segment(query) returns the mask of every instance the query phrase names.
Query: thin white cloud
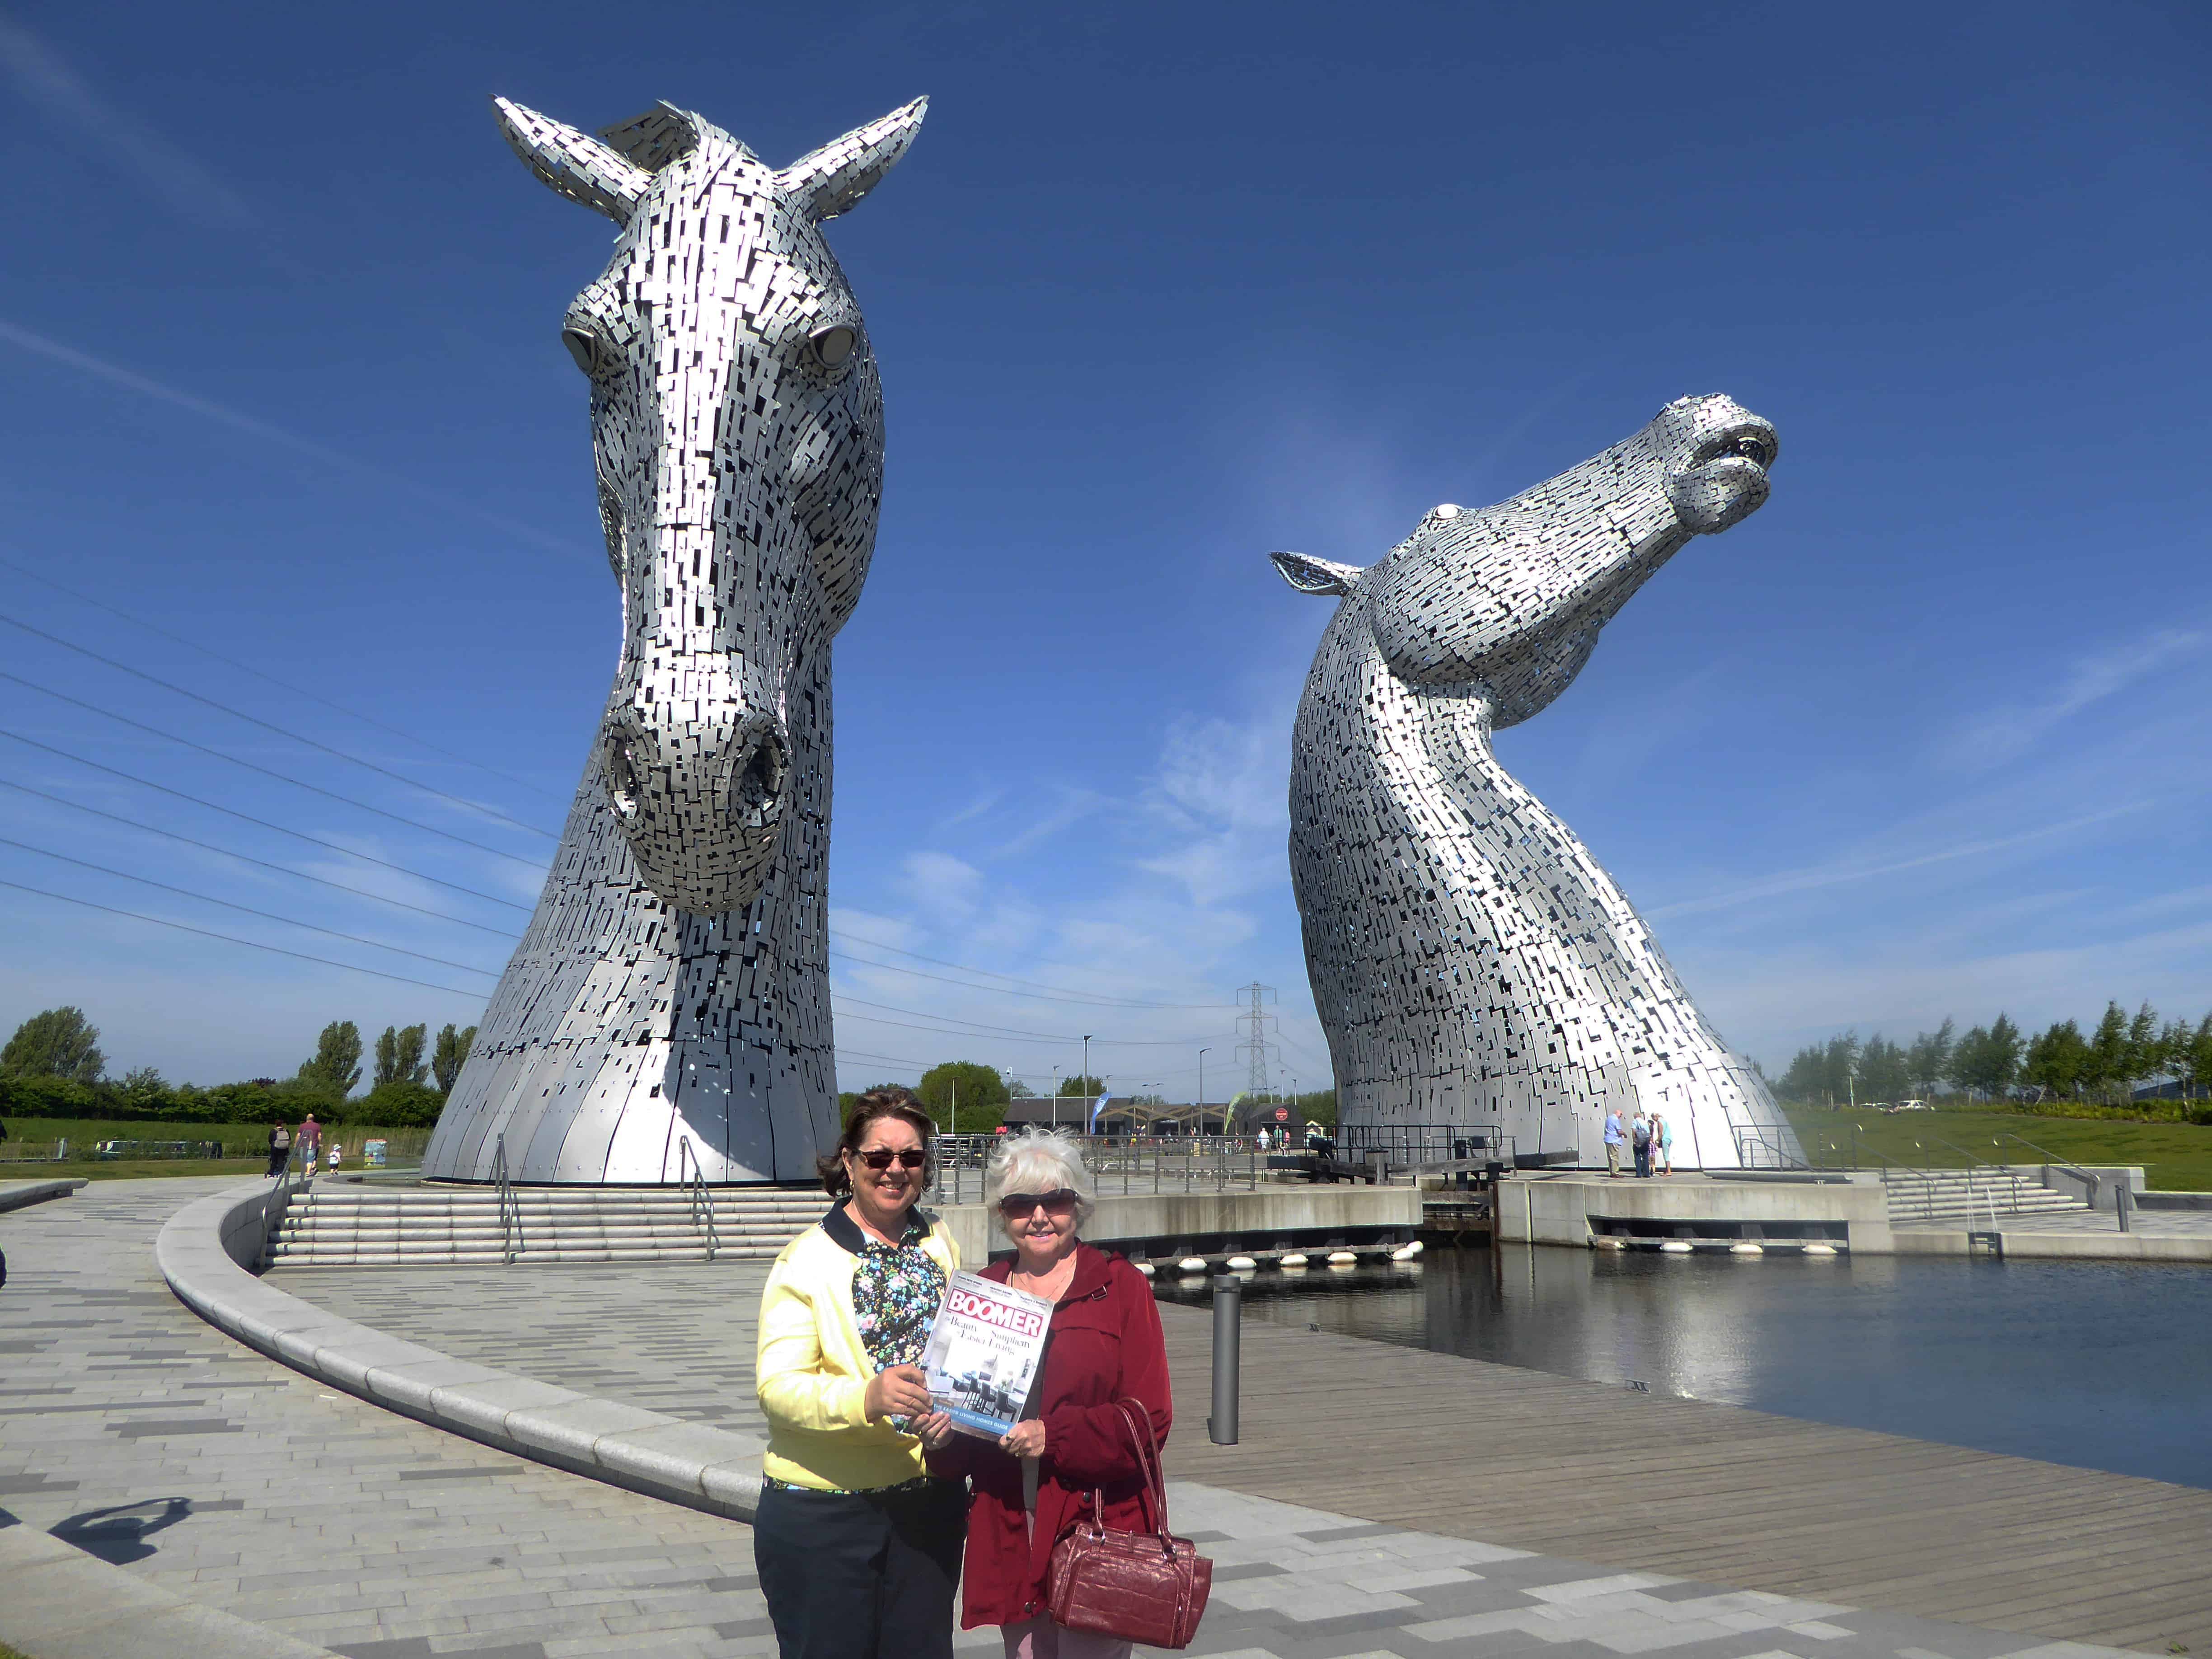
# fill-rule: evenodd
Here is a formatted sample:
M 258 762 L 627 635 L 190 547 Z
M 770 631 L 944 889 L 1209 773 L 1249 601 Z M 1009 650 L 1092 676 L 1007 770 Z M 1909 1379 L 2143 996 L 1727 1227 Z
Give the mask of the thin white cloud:
M 1984 856 L 2042 841 L 2146 810 L 2156 803 L 2147 799 L 2121 805 L 2004 836 L 1984 837 L 1905 857 L 1875 862 L 1849 860 L 1784 872 L 1728 891 L 1652 907 L 1644 912 L 1648 920 L 1720 910 L 1773 897 L 1878 878 L 1959 860 Z
M 1951 732 L 1942 749 L 1952 764 L 1989 770 L 2012 763 L 2038 747 L 2052 731 L 2073 716 L 2115 696 L 2172 663 L 2203 653 L 2212 645 L 2212 632 L 2194 629 L 2160 628 L 2145 635 L 2077 659 L 2048 697 L 2002 705 L 1962 722 Z
M 72 150 L 99 149 L 179 219 L 219 229 L 257 228 L 261 220 L 244 198 L 204 164 L 141 119 L 96 93 L 64 58 L 21 24 L 0 16 L 0 70 L 24 99 L 41 109 L 52 123 L 57 140 Z

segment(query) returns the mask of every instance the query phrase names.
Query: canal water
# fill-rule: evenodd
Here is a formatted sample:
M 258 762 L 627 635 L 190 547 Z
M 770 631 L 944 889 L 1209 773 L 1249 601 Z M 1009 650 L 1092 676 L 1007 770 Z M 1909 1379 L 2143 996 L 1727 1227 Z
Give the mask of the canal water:
M 2212 1271 L 2185 1266 L 1892 1257 L 1686 1256 L 1504 1246 L 1499 1251 L 1433 1249 L 1411 1267 L 1259 1273 L 1244 1285 L 1245 1316 L 1453 1354 L 2008 1454 L 2212 1488 Z M 1162 1299 L 1206 1303 L 1205 1279 L 1159 1286 Z M 1264 1389 L 1266 1379 L 1247 1370 L 1245 1387 Z

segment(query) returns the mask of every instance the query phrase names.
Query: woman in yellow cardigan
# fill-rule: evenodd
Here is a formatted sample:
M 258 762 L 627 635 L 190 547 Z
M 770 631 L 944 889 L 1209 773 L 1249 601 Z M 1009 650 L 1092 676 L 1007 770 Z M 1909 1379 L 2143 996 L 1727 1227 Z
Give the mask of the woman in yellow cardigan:
M 923 1448 L 943 1444 L 952 1431 L 948 1419 L 933 1411 L 919 1359 L 958 1255 L 945 1225 L 915 1206 L 928 1178 L 933 1123 L 910 1090 L 884 1086 L 860 1097 L 836 1152 L 821 1162 L 825 1186 L 840 1201 L 779 1255 L 763 1293 L 757 1362 L 757 1393 L 769 1425 L 763 1496 L 755 1522 L 755 1562 L 783 1659 L 948 1659 L 967 1516 L 963 1486 L 927 1474 Z

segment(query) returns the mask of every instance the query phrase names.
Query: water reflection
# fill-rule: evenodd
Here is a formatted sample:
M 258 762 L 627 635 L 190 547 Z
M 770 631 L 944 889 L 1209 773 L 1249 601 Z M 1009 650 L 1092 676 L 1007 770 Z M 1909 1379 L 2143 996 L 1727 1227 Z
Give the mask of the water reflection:
M 1416 1265 L 1297 1275 L 1263 1272 L 1245 1284 L 1247 1316 L 1583 1377 L 1742 1405 L 1793 1416 L 2212 1488 L 2212 1435 L 2204 1431 L 2202 1380 L 2212 1354 L 2212 1273 L 2185 1267 L 2112 1262 L 2001 1262 L 1904 1257 L 1684 1256 L 1506 1247 L 1498 1252 L 1434 1250 Z M 1205 1302 L 1205 1279 L 1160 1286 L 1162 1299 Z

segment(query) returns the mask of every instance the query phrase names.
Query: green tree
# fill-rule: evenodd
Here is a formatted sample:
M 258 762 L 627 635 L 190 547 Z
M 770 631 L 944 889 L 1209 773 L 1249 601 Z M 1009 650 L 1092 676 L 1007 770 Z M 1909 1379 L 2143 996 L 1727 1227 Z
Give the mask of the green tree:
M 2088 1056 L 2081 1079 L 2084 1092 L 2094 1092 L 2108 1100 L 2113 1090 L 2124 1085 L 2130 1059 L 2128 1052 L 2129 1018 L 2116 1001 L 2112 1001 L 2087 1040 Z
M 477 1029 L 474 1024 L 459 1030 L 450 1022 L 441 1029 L 437 1036 L 430 1067 L 436 1088 L 441 1095 L 450 1093 L 468 1057 Z
M 2212 1081 L 2212 1013 L 2208 1013 L 2188 1036 L 2176 1061 L 2176 1068 L 2181 1077 L 2185 1091 L 2202 1092 Z
M 2021 1071 L 2021 1080 L 2052 1098 L 2068 1098 L 2077 1092 L 2089 1057 L 2088 1047 L 2074 1020 L 2054 1024 L 2028 1043 Z
M 2009 1088 L 2017 1079 L 2022 1040 L 2020 1030 L 2002 1012 L 1990 1027 L 1972 1027 L 1958 1042 L 1954 1052 L 1949 1079 L 1966 1091 L 1997 1096 Z
M 131 1109 L 143 1112 L 157 1110 L 169 1103 L 171 1090 L 157 1068 L 149 1066 L 136 1068 L 126 1073 L 118 1086 L 118 1092 L 125 1104 Z
M 951 1061 L 936 1066 L 923 1074 L 915 1091 L 940 1129 L 966 1133 L 990 1133 L 1003 1120 L 1005 1108 L 1010 1097 L 1006 1084 L 995 1069 L 975 1061 Z
M 2165 1071 L 2165 1049 L 2161 1044 L 2157 1017 L 2151 1005 L 2145 1000 L 2130 1022 L 2125 1045 L 2123 1083 L 2130 1093 L 2134 1086 Z
M 1911 1077 L 1907 1051 L 1878 1033 L 1866 1040 L 1860 1053 L 1856 1091 L 1858 1099 L 1894 1103 L 1910 1093 Z
M 362 1044 L 357 1026 L 350 1020 L 330 1022 L 319 1033 L 315 1057 L 301 1065 L 296 1076 L 301 1082 L 318 1086 L 335 1098 L 344 1098 L 359 1081 Z
M 398 1081 L 421 1086 L 428 1068 L 422 1059 L 427 1036 L 427 1026 L 420 1024 L 404 1028 L 387 1027 L 377 1042 L 372 1091 Z
M 1057 1096 L 1089 1097 L 1106 1092 L 1103 1079 L 1087 1075 L 1076 1075 L 1062 1079 L 1056 1091 Z
M 1936 1031 L 1918 1033 L 1909 1048 L 1907 1064 L 1913 1088 L 1934 1094 L 1948 1075 L 1955 1043 L 1954 1020 L 1947 1017 Z
M 98 1083 L 105 1069 L 105 1058 L 97 1045 L 100 1034 L 78 1007 L 65 1006 L 39 1012 L 23 1022 L 0 1053 L 0 1077 L 52 1077 L 88 1085 Z
M 444 1103 L 441 1095 L 420 1081 L 398 1078 L 374 1087 L 358 1101 L 346 1103 L 343 1109 L 345 1122 L 382 1127 L 422 1127 L 434 1125 Z

